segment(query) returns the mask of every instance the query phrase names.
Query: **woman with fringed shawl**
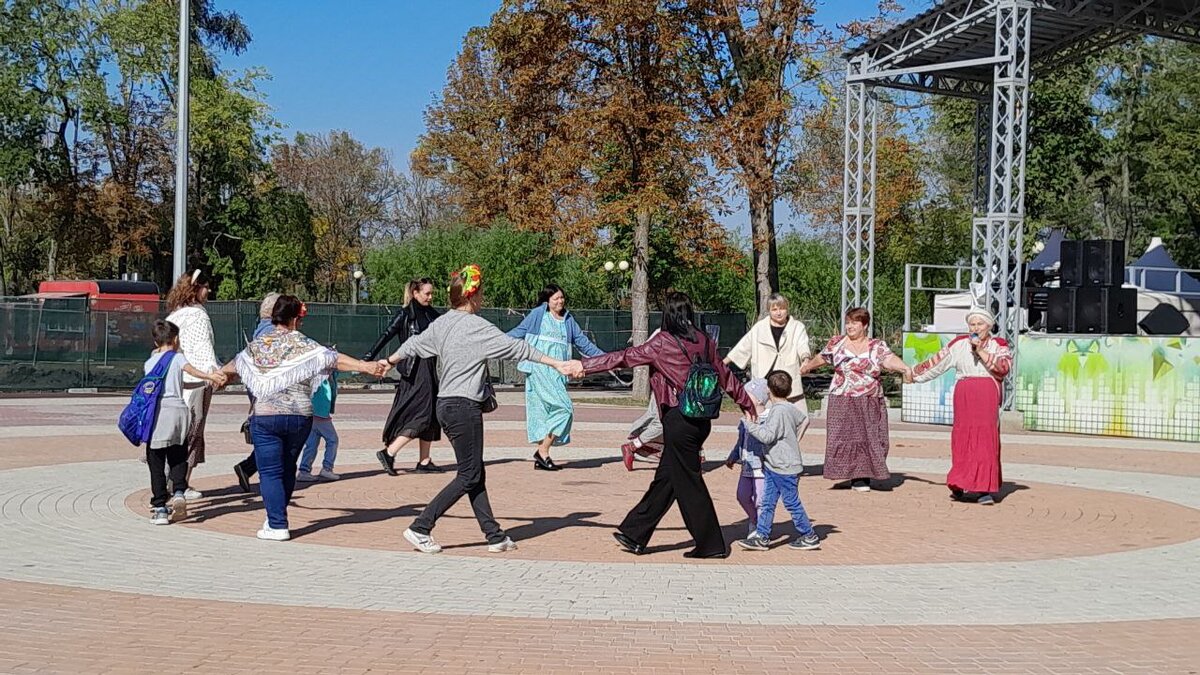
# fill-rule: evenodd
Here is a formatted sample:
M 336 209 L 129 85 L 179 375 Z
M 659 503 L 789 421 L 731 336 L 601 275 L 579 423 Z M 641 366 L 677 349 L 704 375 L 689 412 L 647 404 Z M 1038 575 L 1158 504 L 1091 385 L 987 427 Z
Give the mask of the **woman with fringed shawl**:
M 311 397 L 333 370 L 357 372 L 380 377 L 383 369 L 379 364 L 360 361 L 323 346 L 301 333 L 298 328 L 306 313 L 303 303 L 295 296 L 281 295 L 276 302 L 272 314 L 272 329 L 260 335 L 222 369 L 226 374 L 239 377 L 254 397 L 250 428 L 260 479 L 260 491 L 268 517 L 257 535 L 260 540 L 282 541 L 290 539 L 287 508 L 295 487 L 298 458 L 311 429 L 313 411 Z

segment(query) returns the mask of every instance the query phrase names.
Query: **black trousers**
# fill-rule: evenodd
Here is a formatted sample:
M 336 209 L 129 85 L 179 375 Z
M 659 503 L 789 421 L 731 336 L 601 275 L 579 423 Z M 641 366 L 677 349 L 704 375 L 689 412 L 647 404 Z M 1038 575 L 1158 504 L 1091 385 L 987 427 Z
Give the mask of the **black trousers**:
M 662 416 L 664 448 L 654 477 L 643 497 L 629 513 L 619 527 L 621 532 L 639 544 L 647 545 L 661 519 L 673 503 L 677 502 L 686 527 L 694 540 L 696 553 L 703 555 L 726 551 L 726 545 L 710 494 L 701 472 L 700 451 L 711 430 L 711 421 L 690 419 L 683 416 L 678 408 L 671 408 Z
M 169 478 L 176 492 L 183 492 L 187 490 L 188 448 L 183 444 L 154 449 L 147 447 L 146 454 L 146 461 L 149 468 L 152 492 L 151 507 L 164 507 L 167 503 L 170 496 L 167 485 L 168 476 L 166 472 L 169 466 Z
M 489 544 L 502 542 L 507 536 L 494 518 L 486 490 L 486 478 L 483 460 L 483 424 L 481 404 L 470 399 L 453 397 L 438 400 L 436 414 L 454 450 L 457 464 L 457 473 L 453 480 L 433 498 L 410 527 L 415 532 L 428 535 L 440 517 L 464 496 L 468 496 L 476 518 Z

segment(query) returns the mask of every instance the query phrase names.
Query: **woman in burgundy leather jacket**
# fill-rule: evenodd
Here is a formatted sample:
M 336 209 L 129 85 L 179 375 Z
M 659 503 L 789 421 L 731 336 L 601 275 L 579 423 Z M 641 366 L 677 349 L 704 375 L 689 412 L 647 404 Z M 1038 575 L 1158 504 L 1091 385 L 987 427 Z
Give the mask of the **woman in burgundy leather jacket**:
M 695 548 L 683 555 L 689 558 L 725 558 L 727 550 L 712 500 L 702 475 L 700 457 L 701 449 L 711 430 L 711 420 L 686 418 L 678 408 L 677 392 L 683 388 L 694 356 L 698 355 L 712 364 L 718 373 L 721 387 L 747 414 L 754 415 L 754 405 L 737 379 L 723 363 L 712 340 L 696 326 L 691 300 L 685 293 L 668 293 L 660 332 L 641 346 L 582 360 L 582 367 L 587 374 L 622 368 L 651 366 L 650 385 L 662 413 L 664 450 L 653 480 L 641 500 L 628 514 L 614 535 L 619 544 L 631 553 L 642 554 L 657 525 L 672 503 L 677 501 L 685 524 L 695 543 Z

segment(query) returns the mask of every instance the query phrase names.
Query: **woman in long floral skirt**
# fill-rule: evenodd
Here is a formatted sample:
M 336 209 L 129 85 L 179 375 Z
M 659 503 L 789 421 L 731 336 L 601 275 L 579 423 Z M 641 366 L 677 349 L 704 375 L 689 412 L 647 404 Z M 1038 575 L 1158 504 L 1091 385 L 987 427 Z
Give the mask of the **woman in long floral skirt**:
M 891 479 L 886 461 L 890 444 L 886 401 L 880 377 L 883 369 L 906 374 L 909 367 L 890 350 L 883 340 L 869 337 L 870 314 L 865 308 L 852 308 L 845 316 L 845 335 L 833 336 L 820 353 L 807 361 L 801 368 L 801 374 L 806 374 L 816 368 L 828 364 L 834 367 L 834 375 L 829 392 L 824 478 L 836 481 L 849 481 L 851 489 L 861 492 L 871 491 L 871 480 L 882 482 Z
M 1003 381 L 1011 369 L 1012 354 L 1006 341 L 991 334 L 995 321 L 994 315 L 986 309 L 972 308 L 967 315 L 968 335 L 958 336 L 934 356 L 913 368 L 912 382 L 928 382 L 953 369 L 956 374 L 953 421 L 951 440 L 952 466 L 946 480 L 953 499 L 993 505 L 1002 483 L 1000 452 L 999 412 L 1002 400 Z

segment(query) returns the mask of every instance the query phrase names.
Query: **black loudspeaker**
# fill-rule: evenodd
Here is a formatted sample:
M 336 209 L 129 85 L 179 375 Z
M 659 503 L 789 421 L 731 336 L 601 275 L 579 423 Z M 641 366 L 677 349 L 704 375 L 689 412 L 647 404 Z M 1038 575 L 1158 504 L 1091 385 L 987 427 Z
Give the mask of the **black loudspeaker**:
M 1136 334 L 1136 289 L 1099 287 L 1048 289 L 1045 329 L 1047 333 L 1110 334 Z
M 1124 282 L 1125 241 L 1121 240 L 1088 240 L 1083 243 L 1082 261 L 1084 270 L 1083 275 L 1083 286 L 1111 286 L 1120 287 Z
M 1079 287 L 1083 285 L 1083 274 L 1084 268 L 1082 260 L 1083 248 L 1083 242 L 1075 240 L 1062 240 L 1060 250 L 1060 271 L 1061 277 L 1060 286 L 1064 288 Z
M 1121 240 L 1091 240 L 1081 241 L 1065 240 L 1061 243 L 1060 257 L 1061 287 L 1103 286 L 1121 286 L 1124 282 L 1124 269 L 1125 243 Z
M 1166 303 L 1160 303 L 1141 320 L 1138 324 L 1147 335 L 1180 335 L 1189 329 L 1189 321 L 1178 309 Z
M 1050 288 L 1040 290 L 1046 290 L 1045 311 L 1045 332 L 1050 333 L 1073 333 L 1074 317 L 1074 288 Z
M 1098 334 L 1106 332 L 1105 327 L 1105 289 L 1098 287 L 1082 287 L 1073 289 L 1073 327 L 1072 332 L 1083 334 Z
M 1074 324 L 1072 332 L 1080 334 L 1136 334 L 1137 323 L 1136 316 L 1136 289 L 1131 289 L 1108 287 L 1083 287 L 1075 290 L 1074 299 Z

